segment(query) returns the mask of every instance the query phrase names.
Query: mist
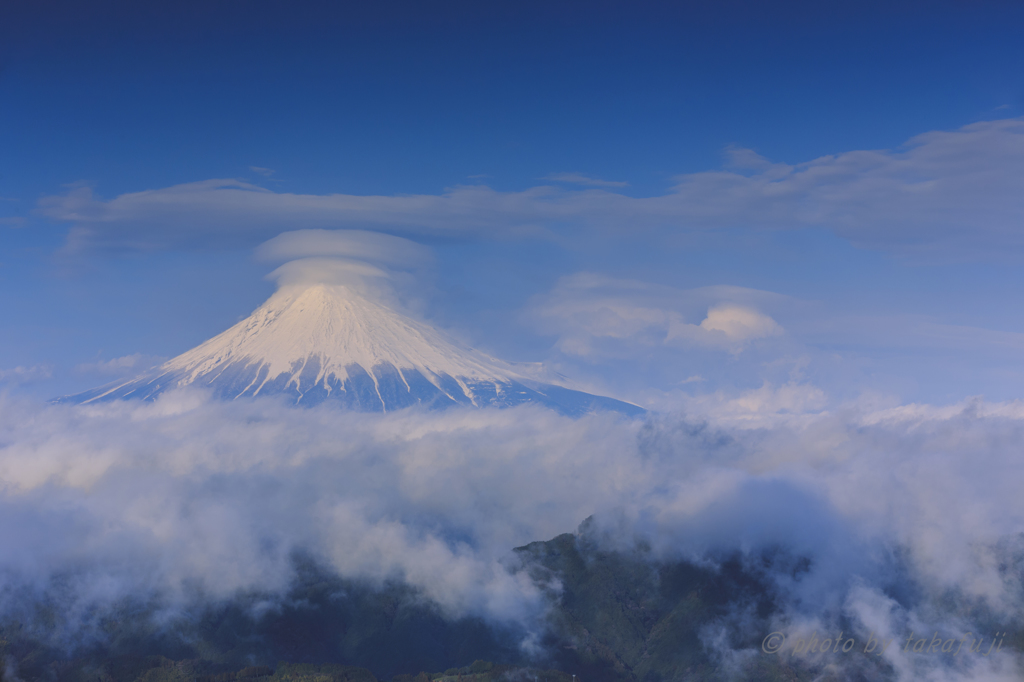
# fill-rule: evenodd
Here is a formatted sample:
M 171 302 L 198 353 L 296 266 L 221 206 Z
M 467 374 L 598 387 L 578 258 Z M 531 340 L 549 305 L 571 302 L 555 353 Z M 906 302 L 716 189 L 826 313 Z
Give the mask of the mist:
M 971 402 L 946 407 L 908 406 L 878 412 L 854 408 L 745 429 L 715 418 L 668 414 L 636 420 L 600 413 L 573 420 L 531 405 L 505 410 L 404 411 L 382 415 L 345 412 L 327 405 L 299 410 L 268 399 L 222 403 L 196 391 L 178 391 L 151 402 L 116 402 L 88 406 L 42 405 L 5 397 L 0 412 L 0 570 L 5 575 L 0 618 L 17 618 L 33 600 L 59 603 L 64 625 L 50 640 L 67 648 L 96 637 L 102 613 L 129 599 L 151 604 L 151 618 L 170 623 L 201 601 L 212 603 L 254 593 L 284 596 L 296 578 L 296 555 L 308 557 L 340 578 L 374 586 L 405 584 L 450 618 L 477 618 L 516 634 L 526 655 L 543 636 L 557 581 L 541 586 L 510 550 L 576 530 L 584 519 L 608 551 L 643 547 L 650 562 L 685 561 L 713 568 L 724 556 L 776 557 L 759 568 L 779 607 L 771 617 L 773 629 L 792 635 L 845 631 L 860 641 L 882 634 L 898 641 L 883 657 L 897 679 L 1016 679 L 1020 655 L 1008 645 L 988 655 L 937 656 L 902 648 L 910 633 L 992 636 L 1021 626 L 1024 508 L 1018 485 L 1024 471 L 1017 449 L 1024 433 L 1024 405 Z M 767 655 L 744 646 L 740 613 L 708 630 L 706 646 L 721 657 Z M 852 665 L 838 655 L 830 666 Z

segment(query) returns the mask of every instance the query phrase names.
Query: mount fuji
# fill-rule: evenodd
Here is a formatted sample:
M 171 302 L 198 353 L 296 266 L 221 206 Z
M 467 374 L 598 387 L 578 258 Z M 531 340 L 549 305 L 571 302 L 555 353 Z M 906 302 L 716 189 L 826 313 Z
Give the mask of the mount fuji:
M 332 401 L 354 410 L 386 412 L 417 405 L 436 408 L 460 405 L 505 407 L 534 402 L 573 417 L 595 411 L 612 411 L 636 416 L 646 411 L 637 405 L 531 379 L 513 366 L 462 345 L 444 333 L 358 293 L 355 288 L 339 284 L 284 286 L 246 319 L 200 345 L 135 378 L 60 399 L 60 402 L 81 403 L 137 398 L 149 400 L 168 390 L 190 386 L 211 390 L 216 397 L 229 400 L 260 396 L 284 396 L 300 406 Z

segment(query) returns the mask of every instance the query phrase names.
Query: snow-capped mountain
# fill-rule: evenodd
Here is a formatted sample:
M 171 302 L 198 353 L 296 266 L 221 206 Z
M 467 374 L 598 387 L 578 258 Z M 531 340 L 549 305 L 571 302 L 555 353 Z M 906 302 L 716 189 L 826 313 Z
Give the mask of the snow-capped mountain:
M 539 403 L 573 416 L 596 410 L 608 410 L 637 415 L 645 410 L 635 405 L 531 379 L 510 365 L 464 346 L 439 331 L 357 293 L 353 288 L 338 283 L 283 287 L 248 318 L 193 349 L 136 378 L 61 399 L 76 403 L 133 398 L 151 399 L 169 389 L 192 386 L 210 389 L 222 399 L 286 394 L 299 405 L 312 405 L 329 399 L 362 411 L 390 411 L 418 404 L 436 407 L 459 405 L 510 406 L 527 402 Z

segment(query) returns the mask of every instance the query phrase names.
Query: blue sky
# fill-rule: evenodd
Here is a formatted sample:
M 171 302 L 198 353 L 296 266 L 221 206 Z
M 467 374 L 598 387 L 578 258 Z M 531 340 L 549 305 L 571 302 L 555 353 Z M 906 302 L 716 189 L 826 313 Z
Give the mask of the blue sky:
M 662 559 L 762 554 L 789 547 L 811 567 L 798 581 L 787 564 L 777 575 L 781 631 L 884 633 L 1020 630 L 1024 460 L 1024 94 L 1024 3 L 1015 2 L 421 2 L 325 3 L 8 0 L 0 1 L 0 435 L 0 566 L 11 595 L 57 603 L 87 630 L 126 603 L 157 605 L 161 620 L 190 612 L 189 595 L 283 594 L 292 576 L 296 550 L 347 578 L 403 580 L 444 609 L 535 632 L 544 605 L 535 587 L 501 567 L 509 548 L 570 532 L 589 516 L 605 527 L 612 548 L 641 539 Z M 159 399 L 75 406 L 43 402 L 130 375 L 193 347 L 243 319 L 275 291 L 267 275 L 310 244 L 378 244 L 375 265 L 396 270 L 394 298 L 409 312 L 502 359 L 545 363 L 586 389 L 643 404 L 656 412 L 639 421 L 595 413 L 574 420 L 533 405 L 497 410 L 352 414 L 328 405 L 296 410 L 269 399 L 220 403 L 199 392 L 169 391 Z M 892 648 L 888 660 L 897 679 L 1020 680 L 1017 650 L 967 660 L 912 654 Z M 71 575 L 80 589 L 46 594 Z M 713 640 L 729 646 L 716 621 Z
M 99 384 L 139 363 L 178 354 L 245 316 L 274 290 L 252 249 L 278 233 L 300 229 L 373 229 L 430 245 L 437 261 L 422 277 L 419 314 L 487 351 L 511 360 L 545 361 L 587 386 L 654 406 L 686 407 L 753 396 L 769 410 L 818 410 L 852 400 L 951 402 L 980 393 L 993 400 L 1018 399 L 1024 375 L 1020 260 L 1024 254 L 1024 47 L 1019 39 L 1024 10 L 1018 3 L 442 3 L 316 4 L 231 3 L 97 3 L 8 3 L 0 27 L 0 379 L 8 389 L 42 398 Z M 709 341 L 716 319 L 738 321 L 751 323 Z

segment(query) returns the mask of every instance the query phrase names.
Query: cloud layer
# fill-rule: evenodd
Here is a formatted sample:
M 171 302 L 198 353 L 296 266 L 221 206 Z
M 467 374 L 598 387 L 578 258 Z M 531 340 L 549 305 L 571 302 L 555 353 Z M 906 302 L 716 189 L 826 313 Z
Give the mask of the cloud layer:
M 410 240 L 385 234 L 358 230 L 299 230 L 281 234 L 261 244 L 256 250 L 257 259 L 269 261 L 287 261 L 310 257 L 331 257 L 353 259 L 393 268 L 411 268 L 420 267 L 433 261 L 430 249 Z
M 649 238 L 665 240 L 680 232 L 723 228 L 826 229 L 864 248 L 938 259 L 1019 254 L 1024 245 L 1019 229 L 1024 211 L 1024 119 L 1005 119 L 971 124 L 954 131 L 934 131 L 914 137 L 898 149 L 849 151 L 793 165 L 772 162 L 747 149 L 730 149 L 727 169 L 678 176 L 667 195 L 634 198 L 611 190 L 618 185 L 575 174 L 559 174 L 549 178 L 603 187 L 598 189 L 575 190 L 544 186 L 509 193 L 482 186 L 458 186 L 438 195 L 381 196 L 313 195 L 276 192 L 239 180 L 209 180 L 99 199 L 89 187 L 77 187 L 65 195 L 42 198 L 39 208 L 41 215 L 73 226 L 68 238 L 69 250 L 237 247 L 255 244 L 285 230 L 359 228 L 409 235 L 478 238 L 552 234 L 579 229 L 591 235 L 642 230 Z
M 710 286 L 687 289 L 587 272 L 561 277 L 549 291 L 531 298 L 519 319 L 553 343 L 545 362 L 574 379 L 595 381 L 594 391 L 609 391 L 654 409 L 681 408 L 703 412 L 707 404 L 739 401 L 748 405 L 736 408 L 754 414 L 753 403 L 791 412 L 819 409 L 862 397 L 863 391 L 896 395 L 958 395 L 996 391 L 1007 397 L 1016 397 L 1018 359 L 1024 348 L 1024 333 L 949 323 L 920 313 L 888 314 L 849 311 L 823 302 L 738 286 Z
M 0 572 L 4 574 L 3 609 L 29 594 L 44 594 L 56 576 L 75 576 L 66 612 L 86 614 L 131 594 L 154 596 L 171 608 L 199 585 L 210 598 L 227 598 L 241 590 L 284 590 L 290 579 L 292 550 L 309 552 L 341 575 L 377 581 L 396 578 L 416 587 L 452 615 L 469 614 L 538 628 L 545 601 L 537 587 L 503 563 L 512 547 L 564 533 L 592 514 L 613 544 L 645 539 L 659 557 L 707 560 L 723 552 L 755 552 L 778 544 L 812 560 L 803 578 L 782 571 L 774 577 L 783 607 L 775 624 L 788 632 L 831 627 L 844 618 L 857 630 L 975 632 L 985 627 L 1016 627 L 1024 602 L 1019 567 L 1024 509 L 1016 483 L 1024 473 L 1016 445 L 1024 435 L 1024 405 L 973 402 L 941 408 L 912 405 L 880 411 L 850 408 L 844 413 L 775 418 L 755 428 L 727 413 L 706 423 L 668 415 L 643 424 L 599 414 L 574 421 L 536 408 L 367 415 L 325 408 L 287 409 L 274 402 L 210 403 L 202 394 L 178 392 L 151 404 L 124 402 L 85 407 L 40 406 L 6 400 L 0 413 Z M 1013 679 L 1019 663 L 1004 649 L 1000 656 L 957 663 L 895 650 L 886 655 L 904 680 Z
M 557 335 L 559 348 L 565 353 L 582 357 L 630 357 L 645 347 L 682 348 L 702 346 L 739 350 L 749 341 L 784 334 L 783 328 L 768 315 L 758 310 L 758 306 L 792 307 L 799 302 L 777 294 L 739 287 L 715 286 L 686 291 L 634 280 L 617 279 L 593 273 L 578 273 L 560 279 L 552 291 L 533 300 L 525 315 L 543 333 Z

